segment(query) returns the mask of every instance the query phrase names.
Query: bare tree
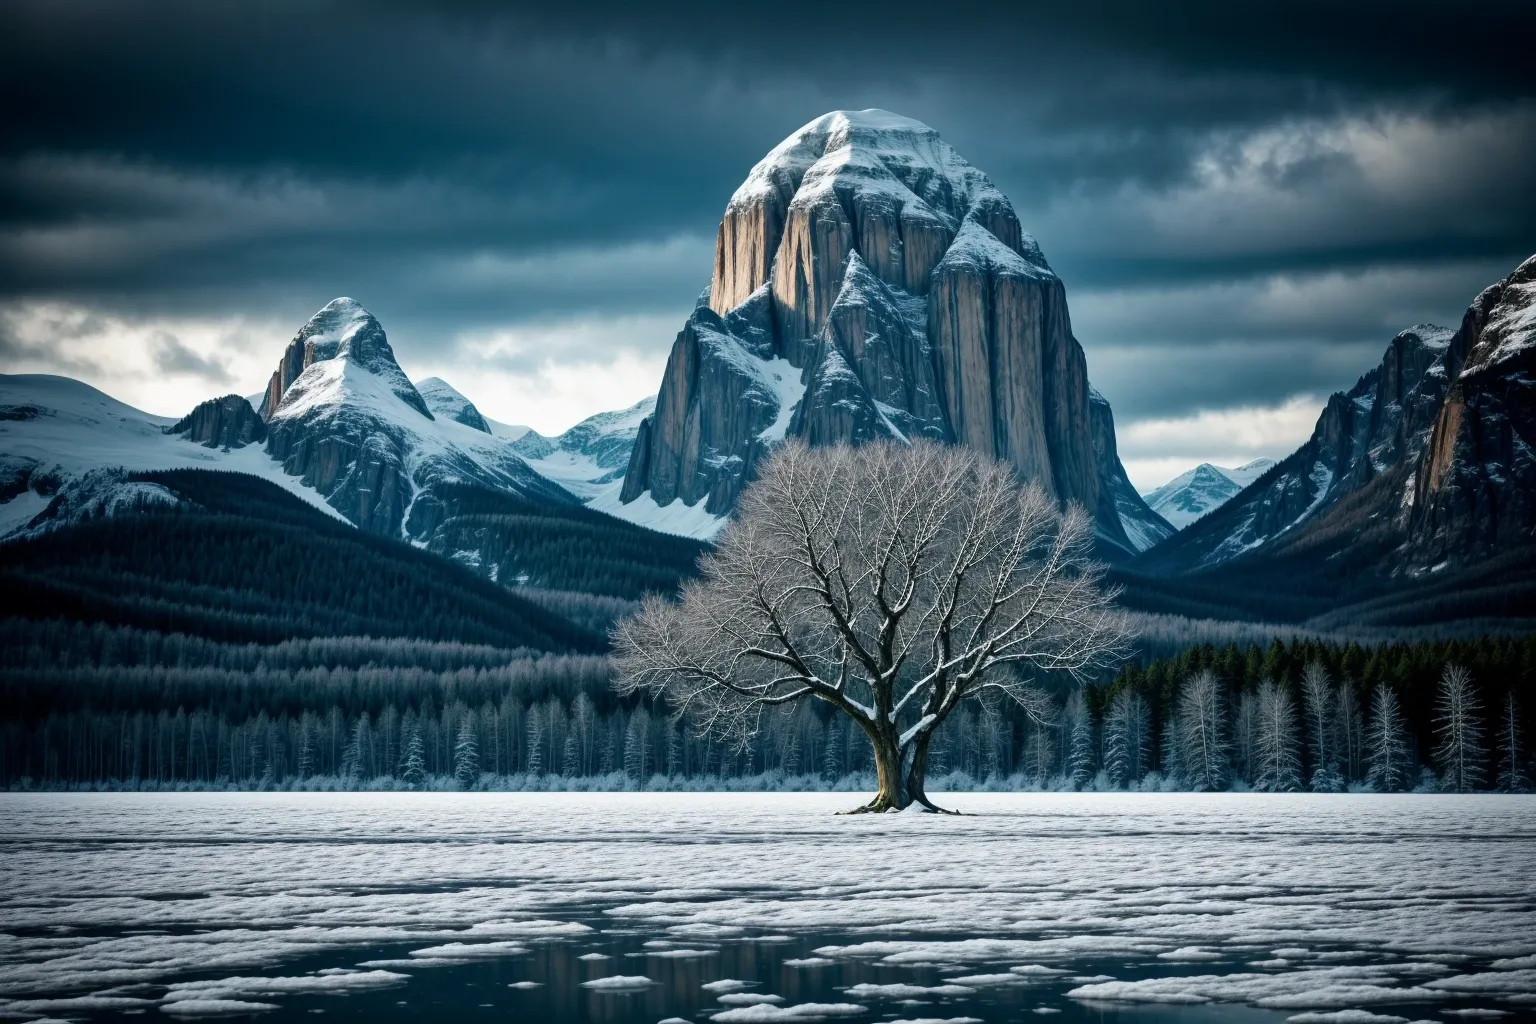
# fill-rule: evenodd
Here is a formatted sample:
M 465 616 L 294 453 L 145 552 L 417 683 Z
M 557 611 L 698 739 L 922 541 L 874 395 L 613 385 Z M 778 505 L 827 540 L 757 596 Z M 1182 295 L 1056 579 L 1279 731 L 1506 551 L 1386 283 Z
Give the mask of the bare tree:
M 1186 681 L 1179 696 L 1178 711 L 1178 735 L 1184 776 L 1191 788 L 1197 791 L 1214 791 L 1226 788 L 1229 775 L 1229 746 L 1224 725 L 1225 703 L 1220 682 L 1213 672 L 1204 669 Z
M 1522 760 L 1523 753 L 1520 742 L 1519 711 L 1513 692 L 1509 692 L 1506 697 L 1498 725 L 1498 745 L 1500 753 L 1500 769 L 1498 779 L 1498 790 L 1505 793 L 1522 793 L 1530 790 L 1530 781 L 1526 774 Z
M 1271 680 L 1261 682 L 1257 697 L 1257 727 L 1254 746 L 1254 784 L 1257 789 L 1273 792 L 1293 791 L 1300 787 L 1300 760 L 1298 756 L 1294 702 L 1285 687 Z
M 1436 705 L 1436 732 L 1440 739 L 1435 751 L 1435 758 L 1441 772 L 1441 788 L 1451 792 L 1471 792 L 1482 780 L 1482 766 L 1483 758 L 1481 709 L 1469 672 L 1460 666 L 1448 664 L 1443 671 L 1438 690 Z
M 1336 731 L 1334 717 L 1337 711 L 1337 700 L 1332 682 L 1324 666 L 1318 662 L 1313 662 L 1304 669 L 1302 684 L 1306 737 L 1312 763 L 1310 787 L 1314 792 L 1341 792 L 1344 788 L 1344 780 L 1337 767 Z
M 810 449 L 795 441 L 780 448 L 741 498 L 737 514 L 676 604 L 654 596 L 614 630 L 618 687 L 624 694 L 647 689 L 701 727 L 749 743 L 766 709 L 804 699 L 821 700 L 853 719 L 871 743 L 880 789 L 862 811 L 886 811 L 917 803 L 935 810 L 923 787 L 933 735 L 963 701 L 990 693 L 1013 700 L 1036 720 L 1048 720 L 1053 710 L 1037 684 L 1050 672 L 1084 679 L 1123 658 L 1130 637 L 1091 551 L 1092 523 L 1075 505 L 1064 513 L 1036 486 L 1021 487 L 1010 467 L 966 448 L 924 442 Z
M 1408 748 L 1404 735 L 1405 727 L 1395 693 L 1384 683 L 1378 683 L 1372 695 L 1372 714 L 1367 739 L 1369 750 L 1369 766 L 1368 781 L 1377 792 L 1395 792 L 1403 789 L 1409 783 L 1411 767 Z

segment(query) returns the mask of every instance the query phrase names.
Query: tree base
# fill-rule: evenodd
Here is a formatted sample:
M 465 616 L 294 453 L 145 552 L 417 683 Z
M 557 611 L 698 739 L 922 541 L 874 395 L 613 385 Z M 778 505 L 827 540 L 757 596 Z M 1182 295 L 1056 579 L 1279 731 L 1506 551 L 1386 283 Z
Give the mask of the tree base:
M 895 802 L 882 796 L 878 796 L 866 804 L 849 810 L 836 812 L 840 815 L 848 815 L 872 813 L 896 813 L 909 812 L 960 815 L 959 811 L 940 807 L 934 804 L 924 796 L 913 799 L 905 806 L 897 806 Z

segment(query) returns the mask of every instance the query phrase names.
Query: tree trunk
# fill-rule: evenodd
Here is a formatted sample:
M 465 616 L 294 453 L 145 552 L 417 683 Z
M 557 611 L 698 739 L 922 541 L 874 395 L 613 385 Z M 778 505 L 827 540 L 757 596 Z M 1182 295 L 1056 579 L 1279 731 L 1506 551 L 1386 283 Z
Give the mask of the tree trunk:
M 893 728 L 871 730 L 869 734 L 876 764 L 878 791 L 870 802 L 847 813 L 878 813 L 902 810 L 916 802 L 931 811 L 946 813 L 956 813 L 939 808 L 928 799 L 924 788 L 928 749 L 932 736 L 931 731 L 920 734 L 904 751 L 899 742 L 899 736 Z
M 906 791 L 910 802 L 918 803 L 933 812 L 954 814 L 958 812 L 939 807 L 930 801 L 926 794 L 925 787 L 928 752 L 934 733 L 931 729 L 917 736 L 912 745 L 910 762 L 907 768 L 906 783 Z
M 910 801 L 906 788 L 907 776 L 903 769 L 902 755 L 897 736 L 891 728 L 872 730 L 869 735 L 876 765 L 878 789 L 876 795 L 868 804 L 856 809 L 854 813 L 876 813 L 902 810 Z

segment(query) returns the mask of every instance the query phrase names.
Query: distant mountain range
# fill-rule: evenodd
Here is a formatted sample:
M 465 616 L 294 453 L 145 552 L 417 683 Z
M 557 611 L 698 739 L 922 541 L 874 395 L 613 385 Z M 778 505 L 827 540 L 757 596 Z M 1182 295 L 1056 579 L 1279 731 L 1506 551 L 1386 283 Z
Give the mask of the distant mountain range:
M 1234 469 L 1204 463 L 1178 476 L 1143 496 L 1148 505 L 1172 526 L 1181 530 L 1227 501 L 1273 466 L 1274 460 L 1261 457 Z
M 924 437 L 970 445 L 1014 464 L 1020 475 L 1093 512 L 1101 555 L 1116 564 L 1132 606 L 1204 617 L 1405 621 L 1433 606 L 1442 617 L 1529 617 L 1526 558 L 1536 536 L 1536 257 L 1478 296 L 1455 331 L 1421 324 L 1396 335 L 1377 366 L 1328 402 L 1309 441 L 1278 463 L 1197 467 L 1141 498 L 1119 462 L 1111 407 L 1088 383 L 1083 351 L 1071 331 L 1063 286 L 1000 192 L 923 124 L 880 111 L 830 113 L 791 135 L 753 169 L 721 219 L 712 282 L 676 338 L 658 394 L 626 409 L 597 415 L 554 437 L 489 419 L 446 380 L 406 376 L 379 321 L 353 299 L 337 298 L 315 314 L 284 348 L 264 393 L 211 398 L 178 420 L 145 414 L 67 377 L 0 375 L 0 537 L 23 545 L 114 518 L 186 513 L 212 485 L 164 482 L 167 471 L 229 471 L 256 478 L 318 516 L 446 559 L 493 583 L 627 600 L 676 586 L 726 519 L 758 460 L 786 436 L 816 444 Z

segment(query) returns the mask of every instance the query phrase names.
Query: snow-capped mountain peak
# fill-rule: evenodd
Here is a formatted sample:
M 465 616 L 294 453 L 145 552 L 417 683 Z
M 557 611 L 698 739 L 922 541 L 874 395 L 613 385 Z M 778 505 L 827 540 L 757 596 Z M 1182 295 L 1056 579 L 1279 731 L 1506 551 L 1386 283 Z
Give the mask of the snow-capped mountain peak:
M 1144 497 L 1150 507 L 1179 530 L 1219 507 L 1275 465 L 1274 459 L 1260 458 L 1235 469 L 1203 463 L 1149 492 Z
M 1096 444 L 1083 349 L 1071 333 L 1064 287 L 1000 190 L 925 124 L 884 110 L 834 111 L 812 120 L 773 147 L 750 171 L 727 205 L 718 230 L 710 289 L 677 335 L 657 395 L 656 411 L 640 427 L 620 498 L 627 503 L 700 508 L 713 520 L 729 514 L 758 461 L 788 436 L 816 445 L 924 437 L 970 446 L 1009 463 L 1061 500 L 1089 508 L 1107 550 L 1122 554 L 1143 549 L 1170 529 L 1129 488 L 1112 446 Z

